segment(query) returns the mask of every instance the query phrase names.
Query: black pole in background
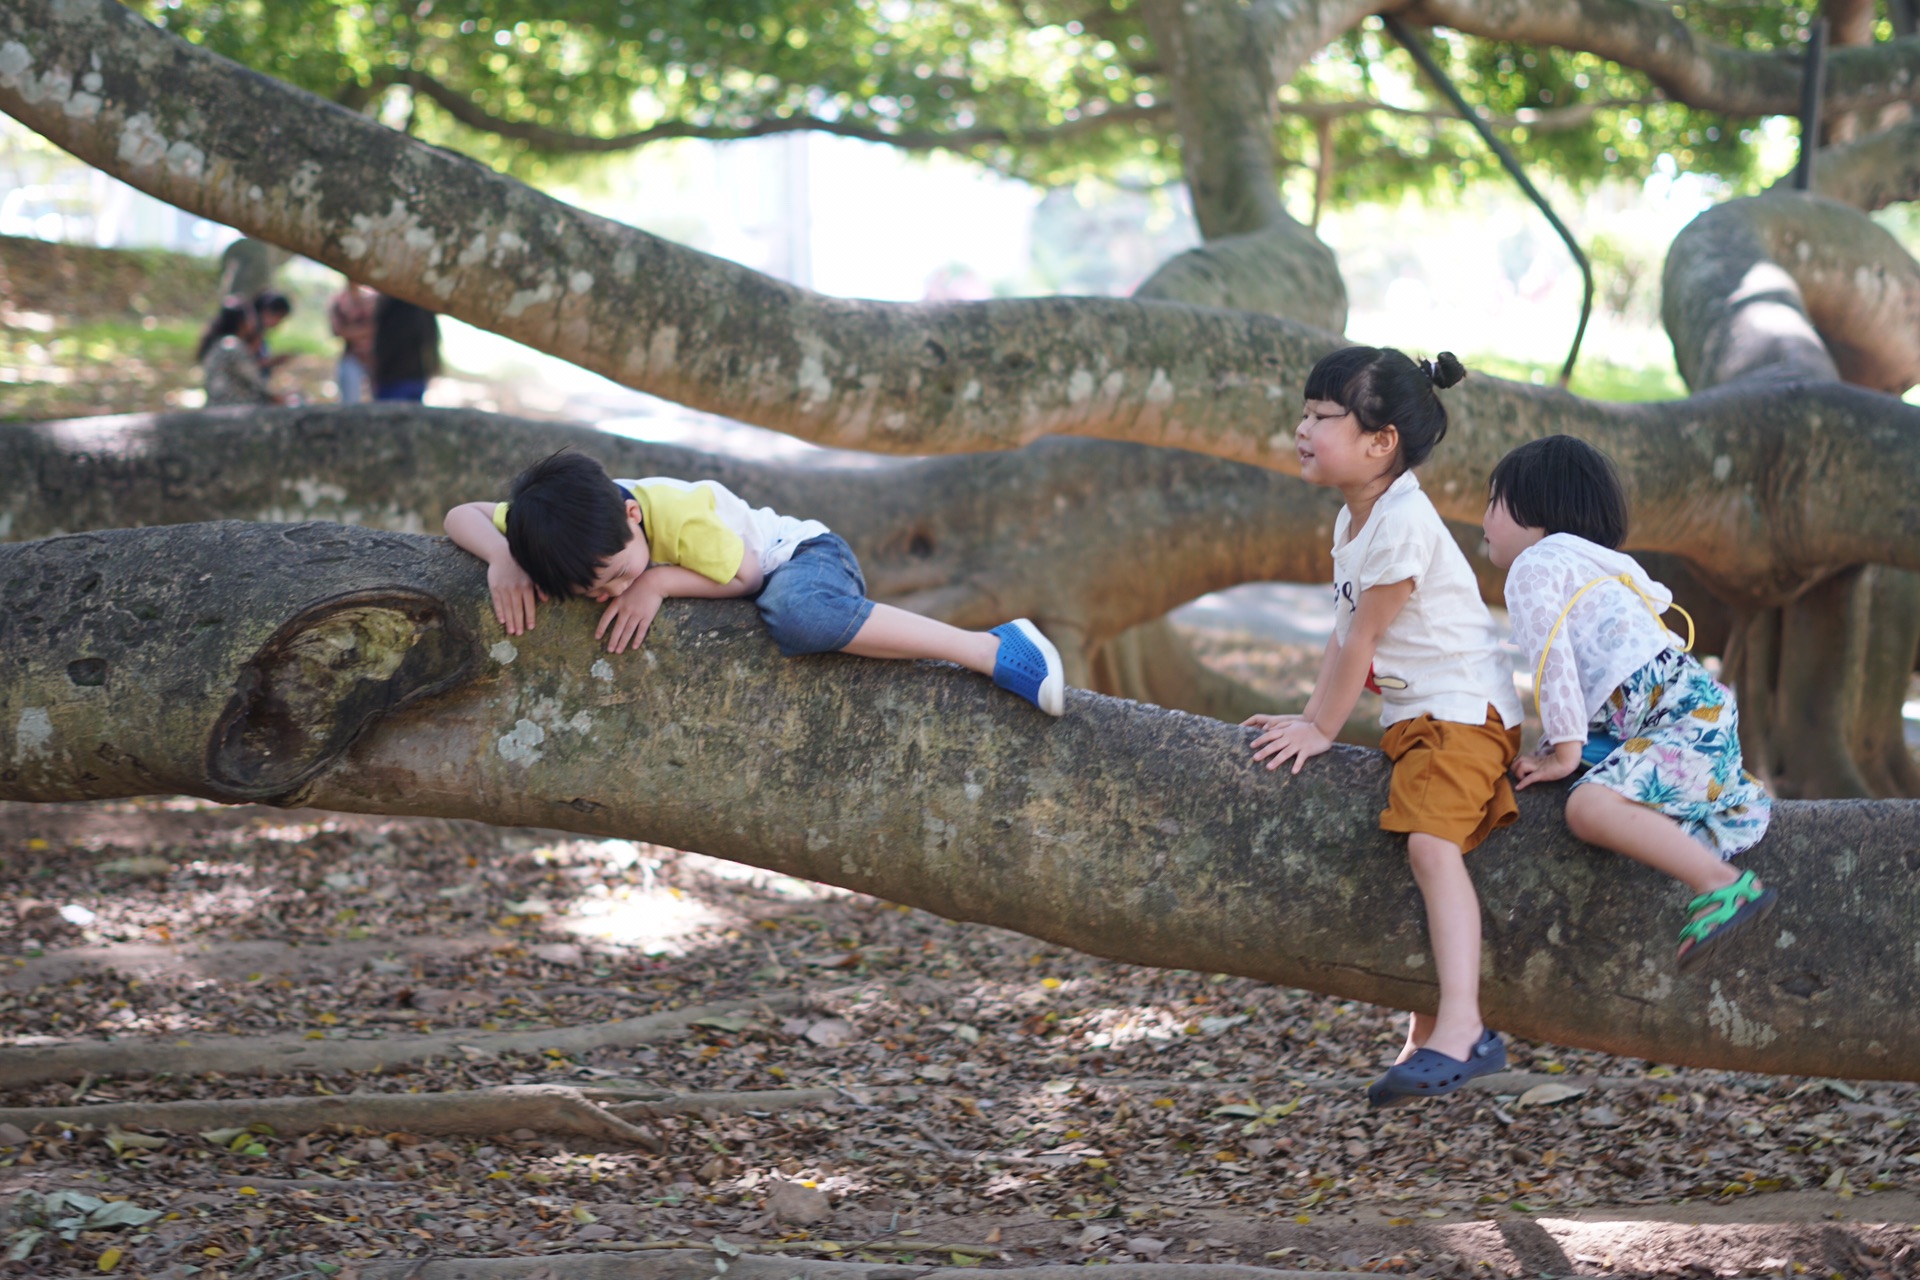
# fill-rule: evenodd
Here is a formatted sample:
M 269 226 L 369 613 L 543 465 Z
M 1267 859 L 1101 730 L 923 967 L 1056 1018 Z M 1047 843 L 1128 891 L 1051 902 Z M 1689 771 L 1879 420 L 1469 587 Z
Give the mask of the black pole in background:
M 1914 35 L 1920 26 L 1920 4 L 1913 0 L 1888 0 L 1889 15 L 1896 38 Z
M 1381 13 L 1380 17 L 1389 33 L 1407 50 L 1424 72 L 1449 100 L 1465 121 L 1471 125 L 1500 160 L 1503 166 L 1541 211 L 1566 245 L 1583 273 L 1584 293 L 1579 323 L 1570 350 L 1559 377 L 1559 385 L 1568 386 L 1590 316 L 1595 289 L 1591 266 L 1572 233 L 1529 179 L 1515 156 L 1471 107 L 1444 72 L 1399 18 L 1394 13 Z
M 1824 96 L 1825 58 L 1829 23 L 1823 18 L 1816 21 L 1811 28 L 1804 57 L 1799 144 L 1799 157 L 1792 184 L 1795 190 L 1805 191 L 1810 189 L 1814 161 L 1819 145 L 1821 104 Z

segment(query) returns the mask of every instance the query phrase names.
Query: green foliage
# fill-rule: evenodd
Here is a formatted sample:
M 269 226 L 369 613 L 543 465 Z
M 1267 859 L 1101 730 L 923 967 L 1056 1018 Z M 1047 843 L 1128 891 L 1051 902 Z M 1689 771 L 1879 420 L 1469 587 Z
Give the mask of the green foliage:
M 956 150 L 1001 171 L 1050 186 L 1096 176 L 1150 185 L 1178 179 L 1177 144 L 1167 115 L 1057 133 L 1061 126 L 1105 110 L 1165 105 L 1166 90 L 1132 0 L 733 0 L 577 0 L 564 6 L 508 5 L 499 0 L 135 0 L 135 7 L 192 41 L 536 181 L 576 179 L 595 162 L 548 141 L 468 128 L 402 81 L 422 74 L 507 124 L 606 139 L 665 124 L 737 133 L 801 115 L 836 121 L 892 137 L 957 136 Z M 1529 166 L 1580 189 L 1608 176 L 1633 180 L 1656 169 L 1716 173 L 1738 191 L 1758 185 L 1755 125 L 1661 101 L 1647 77 L 1594 56 L 1435 32 L 1429 45 L 1471 101 L 1485 110 Z M 1440 117 L 1371 111 L 1342 114 L 1333 130 L 1336 203 L 1418 194 L 1442 197 L 1487 179 L 1506 181 L 1482 142 L 1450 113 L 1374 19 L 1327 48 L 1284 92 L 1301 103 L 1383 101 Z M 1787 4 L 1746 1 L 1675 9 L 1704 35 L 1750 50 L 1792 46 L 1803 40 L 1808 11 Z M 1288 114 L 1279 126 L 1281 153 L 1294 165 L 1318 158 L 1314 121 Z M 1313 174 L 1297 168 L 1288 180 L 1298 195 L 1312 192 Z M 1005 137 L 967 136 L 985 128 Z
M 839 121 L 893 135 L 995 129 L 1017 138 L 1051 129 L 1085 112 L 1132 104 L 1150 83 L 1126 64 L 1146 43 L 1125 13 L 1104 13 L 1096 34 L 1066 4 L 959 0 L 583 0 L 550 10 L 477 0 L 147 0 L 138 7 L 183 37 L 349 106 L 378 108 L 389 121 L 537 179 L 553 173 L 553 149 L 467 130 L 426 98 L 381 100 L 401 73 L 424 73 L 498 119 L 574 134 L 608 137 L 671 122 L 743 132 L 760 123 L 803 115 Z M 1004 171 L 1047 182 L 1159 150 L 1156 137 L 1117 125 L 1112 138 L 1081 132 L 1070 146 L 983 142 L 961 150 Z
M 1757 121 L 1741 121 L 1662 100 L 1648 76 L 1591 54 L 1472 38 L 1451 31 L 1426 33 L 1428 51 L 1529 170 L 1577 189 L 1589 189 L 1605 177 L 1636 182 L 1658 170 L 1714 174 L 1738 194 L 1763 186 Z M 1334 126 L 1334 203 L 1390 199 L 1409 192 L 1442 199 L 1485 181 L 1510 182 L 1489 148 L 1426 81 L 1411 59 L 1373 18 L 1335 42 L 1293 81 L 1287 96 L 1306 104 L 1375 100 L 1428 113 L 1419 115 L 1380 111 L 1342 116 Z M 1293 114 L 1282 121 L 1283 151 L 1318 161 L 1314 122 Z M 1754 29 L 1720 35 L 1745 47 L 1756 44 Z M 1771 7 L 1766 12 L 1805 23 L 1805 12 Z M 1775 24 L 1793 34 L 1785 43 L 1797 43 L 1801 28 L 1785 21 Z

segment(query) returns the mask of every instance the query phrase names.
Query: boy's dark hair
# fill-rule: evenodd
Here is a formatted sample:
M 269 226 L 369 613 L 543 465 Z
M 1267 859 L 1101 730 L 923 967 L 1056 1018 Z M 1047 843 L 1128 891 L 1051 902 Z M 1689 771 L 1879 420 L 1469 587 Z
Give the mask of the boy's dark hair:
M 1624 491 L 1611 461 L 1600 450 L 1572 436 L 1557 435 L 1536 439 L 1509 452 L 1494 468 L 1489 481 L 1489 502 L 1503 504 L 1514 521 L 1521 526 L 1544 529 L 1547 533 L 1569 533 L 1613 550 L 1624 542 L 1628 529 L 1628 510 Z
M 262 291 L 253 298 L 253 306 L 256 314 L 263 317 L 273 315 L 284 317 L 290 314 L 293 305 L 285 294 L 275 291 Z
M 1372 434 L 1392 424 L 1400 435 L 1399 470 L 1404 472 L 1422 463 L 1447 433 L 1447 414 L 1435 391 L 1458 383 L 1467 372 L 1452 352 L 1440 352 L 1435 360 L 1416 363 L 1397 349 L 1353 345 L 1329 354 L 1316 363 L 1306 380 L 1305 399 L 1335 402 L 1353 413 L 1361 429 Z
M 513 481 L 505 523 L 508 546 L 514 559 L 547 597 L 560 600 L 591 587 L 604 561 L 627 546 L 632 536 L 625 509 L 629 494 L 612 480 L 598 461 L 580 452 L 564 449 L 528 467 Z

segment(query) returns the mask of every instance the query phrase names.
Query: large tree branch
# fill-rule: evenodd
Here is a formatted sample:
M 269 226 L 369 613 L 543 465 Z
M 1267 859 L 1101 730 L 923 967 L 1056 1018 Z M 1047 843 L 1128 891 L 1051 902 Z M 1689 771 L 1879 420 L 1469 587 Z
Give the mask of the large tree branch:
M 1920 266 L 1880 227 L 1855 208 L 1803 193 L 1776 193 L 1714 206 L 1685 227 L 1670 250 L 1663 278 L 1663 314 L 1681 372 L 1692 388 L 1847 380 L 1896 393 L 1920 378 Z M 1839 571 L 1778 609 L 1736 612 L 1722 673 L 1740 689 L 1747 764 L 1780 794 L 1804 796 L 1915 795 L 1920 781 L 1905 740 L 1902 711 L 1920 642 L 1920 577 L 1874 567 L 1839 567 Z
M 38 424 L 0 424 L 0 539 L 30 539 L 83 530 L 184 523 L 212 518 L 276 521 L 325 519 L 397 530 L 438 531 L 442 514 L 456 502 L 504 496 L 507 482 L 528 463 L 561 447 L 581 448 L 620 475 L 716 478 L 756 505 L 823 520 L 855 546 L 874 596 L 964 627 L 985 627 L 1026 614 L 1052 634 L 1087 651 L 1208 591 L 1256 580 L 1326 581 L 1338 495 L 1281 474 L 1191 453 L 1098 441 L 1051 439 L 1014 451 L 882 463 L 858 468 L 782 465 L 643 442 L 579 427 L 466 411 L 371 405 L 173 413 Z M 1100 536 L 1088 537 L 1087 517 L 1100 521 Z
M 1870 212 L 1900 202 L 1920 200 L 1920 115 L 1840 146 L 1825 148 L 1816 153 L 1812 183 L 1816 193 Z M 1774 190 L 1790 189 L 1791 174 L 1776 184 Z
M 1380 8 L 1379 0 L 1252 0 L 1247 6 L 1248 20 L 1259 50 L 1267 59 L 1267 74 L 1275 85 L 1287 84 L 1317 53 Z
M 1663 316 L 1680 372 L 1691 388 L 1717 386 L 1755 377 L 1777 380 L 1839 379 L 1897 396 L 1920 380 L 1920 266 L 1892 235 L 1854 207 L 1807 193 L 1777 192 L 1724 202 L 1695 217 L 1673 242 L 1663 274 Z
M 474 130 L 525 143 L 539 151 L 559 154 L 608 153 L 635 149 L 656 142 L 680 139 L 733 141 L 798 132 L 817 132 L 917 151 L 944 149 L 961 151 L 985 145 L 1008 144 L 1034 145 L 1069 138 L 1113 126 L 1166 120 L 1171 113 L 1164 104 L 1091 106 L 1058 124 L 1023 131 L 994 126 L 946 130 L 900 130 L 844 119 L 832 119 L 801 113 L 731 125 L 670 121 L 628 132 L 604 136 L 578 133 L 500 116 L 479 105 L 471 97 L 419 70 L 408 69 L 383 75 L 375 87 L 400 84 L 435 103 L 458 122 Z
M 1217 0 L 1150 0 L 1140 11 L 1163 58 L 1181 139 L 1181 162 L 1205 244 L 1170 259 L 1136 290 L 1135 297 L 1249 311 L 1290 318 L 1336 333 L 1345 328 L 1348 297 L 1333 253 L 1317 236 L 1290 216 L 1280 200 L 1273 128 L 1277 105 L 1275 86 L 1253 35 L 1253 17 L 1238 5 Z
M 1403 842 L 1377 828 L 1389 767 L 1377 753 L 1340 747 L 1293 778 L 1253 763 L 1241 729 L 1076 692 L 1063 719 L 1050 720 L 968 672 L 842 656 L 780 660 L 749 603 L 670 602 L 643 652 L 609 660 L 590 639 L 595 607 L 573 602 L 510 643 L 490 618 L 482 566 L 444 541 L 336 525 L 221 524 L 106 532 L 1 547 L 0 798 L 49 801 L 171 792 L 397 814 L 450 815 L 654 841 L 769 867 L 1137 963 L 1232 972 L 1357 999 L 1430 1010 L 1435 989 Z M 1920 949 L 1907 862 L 1920 806 L 1903 803 L 1784 804 L 1751 863 L 1784 894 L 1778 934 L 1757 938 L 1705 977 L 1677 977 L 1670 955 L 1682 897 L 1658 873 L 1578 844 L 1560 821 L 1558 787 L 1525 792 L 1523 821 L 1475 852 L 1475 883 L 1488 909 L 1485 1005 L 1491 1023 L 1519 1034 L 1658 1060 L 1761 1071 L 1910 1079 L 1920 1072 Z
M 873 597 L 959 625 L 978 629 L 1024 614 L 1060 644 L 1072 684 L 1236 722 L 1253 713 L 1300 709 L 1205 668 L 1160 615 L 1198 594 L 1252 580 L 1327 581 L 1337 495 L 1278 473 L 1183 452 L 1058 438 L 1017 451 L 840 468 L 769 464 L 641 442 L 579 428 L 483 414 L 388 405 L 201 412 L 0 427 L 0 542 L 86 530 L 222 519 L 326 520 L 404 531 L 436 530 L 446 507 L 462 497 L 494 495 L 523 464 L 562 445 L 582 449 L 622 474 L 716 478 L 757 504 L 824 519 L 855 546 Z M 1455 530 L 1493 603 L 1500 600 L 1501 575 L 1480 556 L 1475 528 Z M 1369 717 L 1350 724 L 1343 741 L 1378 741 Z M 1096 511 L 1103 531 L 1089 539 L 1085 520 Z
M 1689 106 L 1743 116 L 1798 113 L 1803 62 L 1797 53 L 1736 50 L 1693 31 L 1669 6 L 1648 0 L 1533 0 L 1523 5 L 1504 0 L 1415 0 L 1400 12 L 1410 21 L 1449 27 L 1471 35 L 1590 52 L 1647 73 L 1667 95 Z M 1920 100 L 1920 37 L 1907 37 L 1870 45 L 1832 50 L 1828 56 L 1824 110 L 1835 113 L 1869 110 L 1892 103 Z
M 0 107 L 86 160 L 160 197 L 656 394 L 819 442 L 876 451 L 920 453 L 1012 448 L 1047 434 L 1078 434 L 1183 448 L 1286 471 L 1297 469 L 1291 431 L 1307 369 L 1339 339 L 1275 317 L 1148 301 L 1052 298 L 912 306 L 828 299 L 564 205 L 509 179 L 187 45 L 105 0 L 16 0 L 0 12 Z M 1788 597 L 1841 565 L 1878 562 L 1920 570 L 1920 408 L 1850 386 L 1730 387 L 1679 402 L 1610 406 L 1490 378 L 1474 378 L 1448 394 L 1453 433 L 1423 474 L 1443 513 L 1467 521 L 1480 515 L 1487 471 L 1510 447 L 1553 430 L 1582 435 L 1612 452 L 1632 488 L 1637 545 L 1693 558 L 1723 596 L 1762 602 Z

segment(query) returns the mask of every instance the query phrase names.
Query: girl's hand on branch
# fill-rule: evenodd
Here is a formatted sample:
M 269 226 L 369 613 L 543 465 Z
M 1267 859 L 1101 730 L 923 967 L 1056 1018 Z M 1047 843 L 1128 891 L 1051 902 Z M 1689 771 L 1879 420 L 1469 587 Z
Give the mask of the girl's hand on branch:
M 1269 728 L 1251 743 L 1256 761 L 1266 760 L 1269 771 L 1276 770 L 1289 760 L 1293 761 L 1292 773 L 1297 775 L 1307 760 L 1330 749 L 1333 741 L 1316 726 L 1302 717 L 1273 717 L 1288 721 Z
M 1572 774 L 1579 767 L 1581 744 L 1576 741 L 1558 744 L 1547 754 L 1523 755 L 1514 761 L 1510 770 L 1515 782 L 1515 791 L 1522 790 L 1535 783 L 1560 780 Z

